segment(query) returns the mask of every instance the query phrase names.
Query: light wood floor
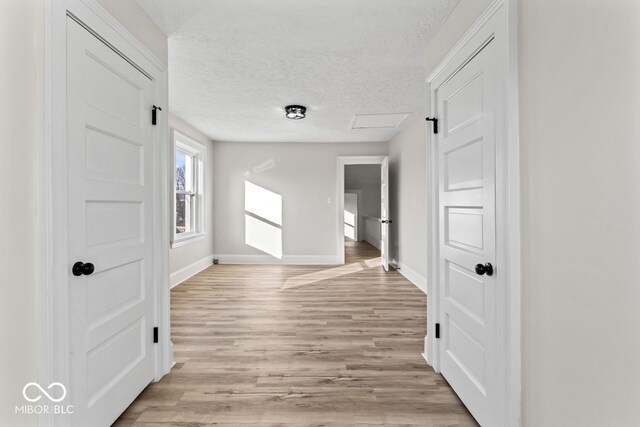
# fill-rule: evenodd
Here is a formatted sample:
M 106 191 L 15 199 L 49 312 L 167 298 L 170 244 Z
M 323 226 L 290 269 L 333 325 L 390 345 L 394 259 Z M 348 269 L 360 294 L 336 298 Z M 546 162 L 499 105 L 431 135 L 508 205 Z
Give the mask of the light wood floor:
M 379 251 L 365 243 L 346 245 L 347 265 L 339 267 L 214 265 L 171 291 L 172 334 L 176 365 L 160 382 L 151 384 L 116 422 L 115 426 L 201 426 L 205 425 L 314 426 L 416 425 L 425 426 L 473 426 L 477 425 L 443 378 L 432 371 L 421 357 L 425 332 L 426 300 L 424 294 L 396 272 L 385 273 L 379 265 Z
M 380 256 L 380 251 L 366 241 L 365 242 L 345 241 L 345 260 L 346 264 L 354 263 L 379 258 Z

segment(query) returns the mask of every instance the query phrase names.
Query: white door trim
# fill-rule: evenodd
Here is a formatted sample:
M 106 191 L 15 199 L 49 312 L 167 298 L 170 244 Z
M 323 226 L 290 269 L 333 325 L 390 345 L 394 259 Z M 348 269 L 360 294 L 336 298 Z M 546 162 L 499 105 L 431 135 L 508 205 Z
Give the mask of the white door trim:
M 504 304 L 503 316 L 499 317 L 502 336 L 501 349 L 502 356 L 507 363 L 504 396 L 503 418 L 508 426 L 521 426 L 521 339 L 520 188 L 518 113 L 517 28 L 517 0 L 494 0 L 428 77 L 426 81 L 427 89 L 426 113 L 429 117 L 437 111 L 433 91 L 469 61 L 492 37 L 496 36 L 498 54 L 506 75 L 505 88 L 506 99 L 502 100 L 506 114 L 496 132 L 501 134 L 500 141 L 507 141 L 496 145 L 496 180 L 497 244 L 500 249 L 497 260 L 502 272 L 506 274 L 506 295 L 500 295 L 498 301 Z M 425 359 L 438 373 L 440 368 L 439 351 L 439 341 L 435 339 L 435 324 L 440 321 L 438 274 L 439 221 L 438 214 L 438 175 L 437 154 L 434 144 L 434 135 L 427 131 L 428 196 L 428 224 L 429 228 L 428 251 L 430 255 L 428 261 L 428 297 L 427 306 L 428 329 L 425 341 Z M 471 43 L 481 35 L 482 43 Z
M 154 130 L 154 141 L 158 148 L 154 154 L 154 210 L 157 214 L 154 226 L 155 242 L 154 255 L 156 264 L 155 279 L 156 287 L 154 320 L 160 331 L 159 342 L 155 350 L 155 379 L 158 380 L 170 370 L 173 360 L 170 338 L 169 307 L 169 226 L 168 125 L 167 114 L 168 106 L 167 68 L 94 0 L 49 0 L 44 3 L 44 16 L 42 40 L 44 46 L 43 71 L 43 84 L 39 91 L 39 99 L 42 104 L 37 152 L 37 215 L 39 262 L 37 269 L 36 299 L 37 305 L 37 356 L 38 382 L 45 386 L 55 381 L 68 385 L 70 376 L 69 354 L 68 296 L 67 289 L 69 261 L 67 257 L 67 234 L 66 121 L 66 21 L 68 14 L 109 43 L 111 47 L 153 80 L 156 104 L 165 108 L 158 116 L 158 123 Z M 66 416 L 40 415 L 38 419 L 38 426 L 64 426 L 70 424 Z
M 381 165 L 387 155 L 361 156 L 337 156 L 337 163 L 336 198 L 336 208 L 337 228 L 336 239 L 337 245 L 336 249 L 338 264 L 345 264 L 344 232 L 344 197 L 345 189 L 344 174 L 346 165 L 377 164 Z

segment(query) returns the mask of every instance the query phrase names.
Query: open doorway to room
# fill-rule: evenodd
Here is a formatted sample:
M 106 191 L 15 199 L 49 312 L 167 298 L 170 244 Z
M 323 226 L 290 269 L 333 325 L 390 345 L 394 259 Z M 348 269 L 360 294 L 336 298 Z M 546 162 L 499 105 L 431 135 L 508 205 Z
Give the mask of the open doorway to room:
M 337 231 L 338 257 L 341 262 L 347 264 L 368 259 L 379 259 L 384 269 L 388 271 L 389 261 L 389 225 L 391 221 L 388 217 L 389 208 L 388 185 L 388 156 L 345 156 L 338 158 L 337 197 L 338 233 Z
M 344 229 L 345 263 L 356 262 L 365 256 L 367 259 L 380 257 L 381 227 L 381 176 L 380 165 L 372 164 L 345 165 L 344 200 Z

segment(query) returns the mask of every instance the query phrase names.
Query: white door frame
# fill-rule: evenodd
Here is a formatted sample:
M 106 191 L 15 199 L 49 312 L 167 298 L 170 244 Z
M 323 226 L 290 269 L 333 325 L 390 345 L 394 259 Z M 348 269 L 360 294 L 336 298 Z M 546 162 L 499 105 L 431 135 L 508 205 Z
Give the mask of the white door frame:
M 44 26 L 41 36 L 44 47 L 43 70 L 43 83 L 38 92 L 42 107 L 39 122 L 39 139 L 36 151 L 37 161 L 37 216 L 39 263 L 37 267 L 36 301 L 37 305 L 37 381 L 44 387 L 53 382 L 60 382 L 68 386 L 70 377 L 69 354 L 68 295 L 67 287 L 70 262 L 67 257 L 66 75 L 66 18 L 70 16 L 101 39 L 154 82 L 155 103 L 163 108 L 153 135 L 156 150 L 154 154 L 154 247 L 155 269 L 154 322 L 159 328 L 159 342 L 154 351 L 156 381 L 169 372 L 173 362 L 172 348 L 170 341 L 168 256 L 169 252 L 169 229 L 168 106 L 167 68 L 94 0 L 46 0 L 44 6 Z M 38 418 L 38 426 L 64 426 L 69 424 L 68 417 L 42 414 Z
M 520 173 L 519 162 L 517 60 L 517 0 L 494 0 L 428 77 L 426 81 L 427 89 L 426 116 L 433 116 L 437 110 L 433 91 L 461 68 L 493 37 L 498 57 L 507 77 L 504 88 L 506 99 L 500 101 L 506 114 L 496 126 L 496 135 L 500 134 L 496 146 L 496 241 L 498 249 L 497 264 L 506 278 L 505 295 L 498 295 L 498 303 L 502 308 L 497 317 L 501 337 L 499 350 L 507 364 L 505 373 L 503 418 L 508 426 L 521 426 L 521 315 L 520 218 Z M 435 340 L 435 324 L 440 323 L 438 258 L 439 254 L 439 219 L 437 138 L 431 131 L 431 125 L 427 124 L 428 202 L 428 223 L 429 227 L 428 250 L 429 255 L 428 264 L 427 310 L 428 328 L 425 343 L 425 358 L 437 373 L 440 369 L 439 350 L 439 340 Z M 480 34 L 483 43 L 474 44 Z
M 337 156 L 337 163 L 336 211 L 337 225 L 337 232 L 336 236 L 337 246 L 337 260 L 339 264 L 345 264 L 344 231 L 344 211 L 345 175 L 345 165 L 352 165 L 377 164 L 382 165 L 383 160 L 389 155 L 385 154 L 384 155 L 362 156 Z

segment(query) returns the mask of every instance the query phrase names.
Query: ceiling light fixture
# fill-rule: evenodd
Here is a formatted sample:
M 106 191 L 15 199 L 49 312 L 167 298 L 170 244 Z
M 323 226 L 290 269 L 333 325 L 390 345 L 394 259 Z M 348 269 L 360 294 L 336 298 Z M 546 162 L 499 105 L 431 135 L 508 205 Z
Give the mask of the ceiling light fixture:
M 290 105 L 285 107 L 286 117 L 293 120 L 299 120 L 305 118 L 306 114 L 306 107 L 298 105 Z

